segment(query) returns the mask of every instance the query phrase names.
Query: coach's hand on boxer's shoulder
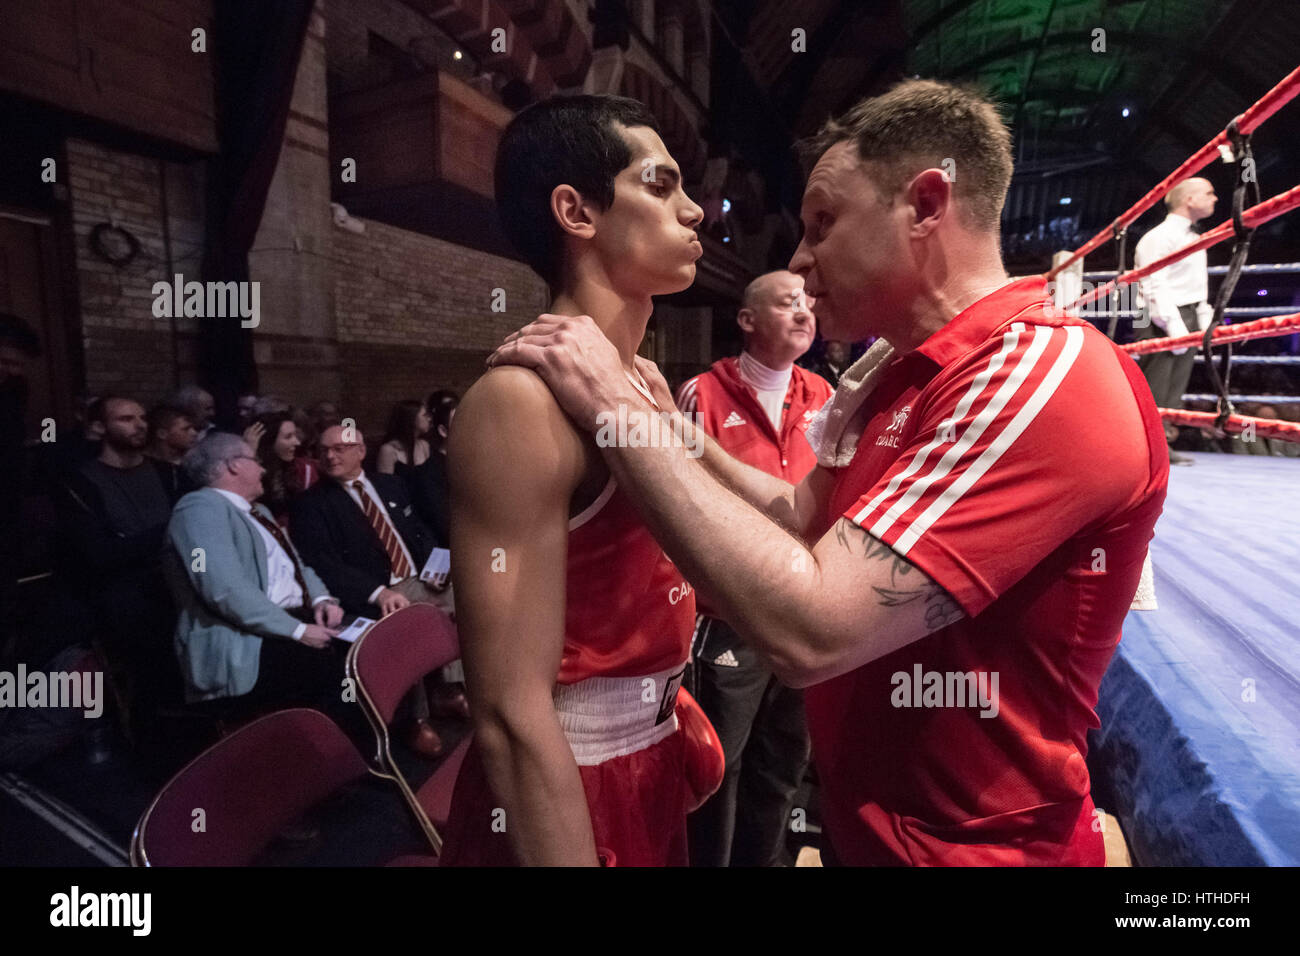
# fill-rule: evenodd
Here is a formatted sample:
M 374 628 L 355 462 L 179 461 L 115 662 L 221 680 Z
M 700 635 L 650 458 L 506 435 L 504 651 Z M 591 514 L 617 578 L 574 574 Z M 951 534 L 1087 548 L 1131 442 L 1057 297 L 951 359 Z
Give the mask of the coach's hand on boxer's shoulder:
M 508 336 L 486 361 L 489 366 L 513 364 L 533 369 L 545 382 L 562 408 L 580 427 L 594 432 L 597 428 L 597 415 L 603 411 L 613 411 L 621 404 L 636 404 L 638 394 L 625 373 L 617 349 L 589 316 L 542 314 L 536 320 Z

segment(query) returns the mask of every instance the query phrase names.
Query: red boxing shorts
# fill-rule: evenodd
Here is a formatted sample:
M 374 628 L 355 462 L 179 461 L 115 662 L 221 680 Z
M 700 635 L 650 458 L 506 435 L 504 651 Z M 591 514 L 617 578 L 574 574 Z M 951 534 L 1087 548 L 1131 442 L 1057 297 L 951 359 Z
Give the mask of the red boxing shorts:
M 687 778 L 686 736 L 679 731 L 674 707 L 681 667 L 644 678 L 594 678 L 555 688 L 556 711 L 575 756 L 585 792 L 596 846 L 611 855 L 616 866 L 687 866 L 686 814 L 694 792 Z M 476 745 L 471 744 L 455 786 L 440 865 L 447 866 L 517 866 L 507 832 L 509 823 L 490 789 Z

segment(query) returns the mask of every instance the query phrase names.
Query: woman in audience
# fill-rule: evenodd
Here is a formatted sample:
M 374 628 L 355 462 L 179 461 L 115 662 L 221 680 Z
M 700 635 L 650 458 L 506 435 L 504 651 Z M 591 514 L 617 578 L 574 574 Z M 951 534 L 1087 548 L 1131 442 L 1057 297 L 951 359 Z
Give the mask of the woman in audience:
M 387 474 L 395 474 L 406 479 L 414 468 L 423 464 L 429 457 L 430 451 L 427 437 L 432 423 L 428 410 L 420 400 L 404 400 L 393 406 L 384 440 L 377 452 L 376 471 Z
M 430 435 L 431 452 L 427 460 L 412 471 L 409 480 L 413 503 L 420 516 L 434 531 L 441 547 L 446 547 L 449 540 L 449 488 L 447 479 L 446 452 L 448 434 L 459 398 L 456 392 L 442 388 L 429 395 L 427 406 L 433 425 Z
M 280 411 L 261 415 L 255 418 L 245 433 L 246 440 L 255 447 L 257 458 L 264 468 L 263 485 L 264 491 L 260 501 L 269 508 L 280 525 L 287 527 L 289 503 L 294 496 L 304 490 L 295 467 L 296 453 L 302 441 L 291 411 Z

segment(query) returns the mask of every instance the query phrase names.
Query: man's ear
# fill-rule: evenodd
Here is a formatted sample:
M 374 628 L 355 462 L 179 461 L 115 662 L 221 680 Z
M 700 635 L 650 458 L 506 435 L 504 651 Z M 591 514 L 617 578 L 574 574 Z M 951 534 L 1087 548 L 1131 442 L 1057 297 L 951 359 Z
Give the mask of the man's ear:
M 742 308 L 737 314 L 737 324 L 746 334 L 752 334 L 756 329 L 756 315 L 754 311 L 748 308 Z
M 589 239 L 593 237 L 595 232 L 595 225 L 591 212 L 581 194 L 574 188 L 566 184 L 561 184 L 553 189 L 550 203 L 552 215 L 564 233 L 578 238 Z
M 950 214 L 954 188 L 942 169 L 930 168 L 919 173 L 908 185 L 906 192 L 907 201 L 913 210 L 913 221 L 909 231 L 911 238 L 922 238 L 930 234 L 945 216 Z

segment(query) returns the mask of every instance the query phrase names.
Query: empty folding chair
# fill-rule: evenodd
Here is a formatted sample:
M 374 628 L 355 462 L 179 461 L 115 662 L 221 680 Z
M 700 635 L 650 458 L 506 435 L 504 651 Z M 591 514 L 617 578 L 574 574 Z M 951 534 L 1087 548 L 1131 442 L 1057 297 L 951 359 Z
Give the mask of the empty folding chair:
M 438 831 L 447 821 L 455 781 L 469 746 L 468 736 L 442 761 L 428 780 L 414 792 L 391 755 L 389 729 L 401 699 L 426 676 L 460 656 L 455 626 L 443 612 L 428 604 L 412 604 L 377 621 L 355 642 L 348 655 L 347 672 L 358 688 L 358 701 L 376 733 L 376 761 L 384 773 L 394 781 L 436 854 L 441 852 L 442 841 Z
M 373 772 L 350 740 L 329 717 L 315 710 L 299 708 L 273 712 L 239 728 L 196 757 L 162 788 L 141 817 L 131 840 L 131 862 L 138 866 L 247 866 L 261 853 L 277 833 L 307 810 L 346 785 Z

